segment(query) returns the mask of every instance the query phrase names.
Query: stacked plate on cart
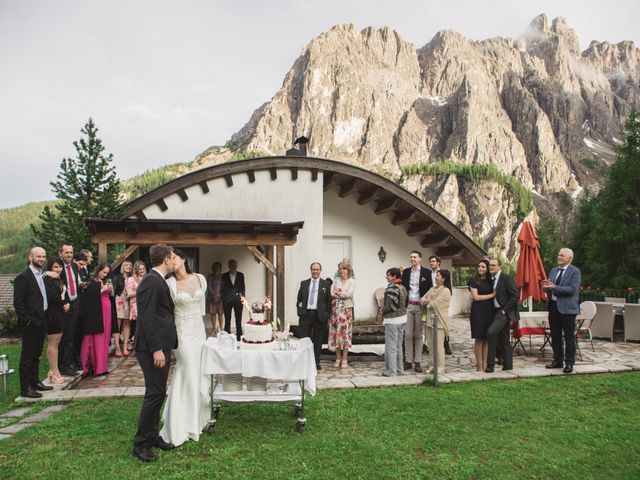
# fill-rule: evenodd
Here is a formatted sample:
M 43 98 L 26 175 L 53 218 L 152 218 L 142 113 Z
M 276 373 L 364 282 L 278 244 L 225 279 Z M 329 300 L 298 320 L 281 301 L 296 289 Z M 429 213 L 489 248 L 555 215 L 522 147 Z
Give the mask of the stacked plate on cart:
M 265 391 L 267 387 L 267 379 L 262 377 L 246 377 L 247 389 L 249 391 Z
M 242 374 L 226 374 L 222 376 L 222 382 L 223 391 L 242 391 Z

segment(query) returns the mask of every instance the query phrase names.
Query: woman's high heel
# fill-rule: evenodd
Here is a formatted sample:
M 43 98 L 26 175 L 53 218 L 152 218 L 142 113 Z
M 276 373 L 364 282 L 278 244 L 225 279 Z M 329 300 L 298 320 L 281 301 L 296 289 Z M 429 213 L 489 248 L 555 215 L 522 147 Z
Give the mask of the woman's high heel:
M 48 375 L 48 382 L 50 385 L 53 384 L 61 384 L 65 381 L 60 374 L 49 370 Z

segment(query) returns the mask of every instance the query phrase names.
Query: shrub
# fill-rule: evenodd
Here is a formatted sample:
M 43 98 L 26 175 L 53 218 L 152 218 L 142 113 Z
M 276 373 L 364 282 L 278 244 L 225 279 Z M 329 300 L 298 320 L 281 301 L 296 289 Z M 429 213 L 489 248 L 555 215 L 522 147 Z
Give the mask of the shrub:
M 6 308 L 0 312 L 0 335 L 14 335 L 19 333 L 19 329 L 18 320 L 15 310 L 11 308 Z

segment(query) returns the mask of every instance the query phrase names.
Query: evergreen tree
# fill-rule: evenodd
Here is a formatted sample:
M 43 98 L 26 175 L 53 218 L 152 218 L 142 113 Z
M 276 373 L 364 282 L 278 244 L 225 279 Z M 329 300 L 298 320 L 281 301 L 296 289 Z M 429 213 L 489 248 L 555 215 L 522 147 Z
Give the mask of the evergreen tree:
M 59 246 L 64 242 L 70 242 L 76 249 L 89 248 L 95 251 L 85 221 L 92 218 L 111 219 L 119 218 L 125 209 L 120 197 L 120 183 L 116 175 L 112 153 L 105 156 L 102 142 L 97 136 L 98 130 L 91 117 L 80 132 L 85 135 L 73 144 L 77 153 L 76 158 L 66 158 L 62 160 L 56 181 L 49 183 L 60 202 L 56 205 L 55 209 L 45 208 L 40 216 L 41 227 L 31 226 L 35 244 L 41 245 L 50 253 L 56 252 Z
M 596 199 L 585 199 L 581 206 L 573 234 L 577 260 L 582 266 L 587 279 L 600 287 L 623 289 L 640 286 L 640 114 L 634 108 L 625 123 L 623 144 L 616 148 L 616 162 L 611 166 L 605 186 Z

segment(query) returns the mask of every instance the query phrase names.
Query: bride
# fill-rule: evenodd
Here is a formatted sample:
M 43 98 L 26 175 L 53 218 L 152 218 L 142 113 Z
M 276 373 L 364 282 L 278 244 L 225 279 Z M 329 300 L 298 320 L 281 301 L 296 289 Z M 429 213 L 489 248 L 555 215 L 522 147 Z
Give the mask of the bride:
M 179 250 L 175 250 L 174 270 L 175 276 L 167 280 L 175 306 L 175 320 L 178 337 L 178 347 L 175 351 L 176 362 L 169 394 L 164 409 L 162 418 L 164 425 L 159 435 L 166 441 L 176 446 L 180 445 L 190 439 L 197 441 L 208 419 L 208 398 L 201 394 L 203 390 L 200 385 L 207 380 L 201 375 L 201 352 L 206 340 L 206 335 L 203 319 L 205 312 L 207 281 L 202 275 L 193 273 L 188 266 L 186 254 Z

